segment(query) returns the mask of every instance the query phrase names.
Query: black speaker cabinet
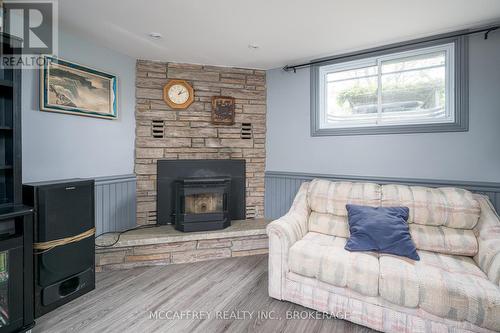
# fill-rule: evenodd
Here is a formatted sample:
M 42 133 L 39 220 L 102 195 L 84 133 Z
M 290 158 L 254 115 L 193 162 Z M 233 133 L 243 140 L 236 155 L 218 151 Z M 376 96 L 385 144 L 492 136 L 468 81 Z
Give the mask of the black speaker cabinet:
M 23 195 L 24 203 L 34 207 L 34 243 L 40 243 L 75 236 L 93 228 L 95 224 L 94 211 L 94 180 L 73 179 L 23 184 Z M 43 253 L 34 255 L 34 272 L 35 278 L 34 293 L 35 317 L 38 317 L 94 289 L 95 285 L 95 253 L 94 236 L 82 240 L 57 247 Z

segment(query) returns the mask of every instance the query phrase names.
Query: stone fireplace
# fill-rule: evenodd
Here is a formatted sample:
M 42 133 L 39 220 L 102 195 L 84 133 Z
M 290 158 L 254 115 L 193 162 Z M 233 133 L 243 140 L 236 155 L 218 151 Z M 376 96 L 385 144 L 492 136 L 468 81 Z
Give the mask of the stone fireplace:
M 158 215 L 161 209 L 157 209 L 157 195 L 161 195 L 158 188 L 157 161 L 162 160 L 204 159 L 223 160 L 243 160 L 245 164 L 244 197 L 246 205 L 239 219 L 264 217 L 264 190 L 266 111 L 266 82 L 265 71 L 259 70 L 138 60 L 136 66 L 136 131 L 135 170 L 137 177 L 137 224 L 163 223 Z M 186 79 L 194 88 L 194 101 L 186 110 L 173 110 L 163 101 L 162 88 L 171 79 Z M 211 123 L 211 96 L 229 96 L 235 98 L 235 123 L 231 125 L 215 125 Z M 201 209 L 210 209 L 212 205 L 220 205 L 220 199 L 205 200 L 201 194 L 193 201 L 185 202 L 190 208 Z M 230 198 L 228 205 L 232 203 Z

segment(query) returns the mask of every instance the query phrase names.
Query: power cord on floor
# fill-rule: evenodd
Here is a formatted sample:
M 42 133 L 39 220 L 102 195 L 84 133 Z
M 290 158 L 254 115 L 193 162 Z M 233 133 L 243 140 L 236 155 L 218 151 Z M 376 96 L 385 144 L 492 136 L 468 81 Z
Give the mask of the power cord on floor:
M 95 245 L 96 247 L 105 248 L 112 247 L 118 243 L 120 239 L 121 235 L 122 235 L 128 232 L 137 230 L 150 228 L 159 226 L 157 225 L 159 224 L 150 224 L 146 225 L 143 225 L 128 229 L 118 232 L 108 232 L 102 233 L 95 237 Z M 110 244 L 102 245 L 97 244 L 97 239 L 102 236 L 106 235 L 108 234 L 117 234 L 117 238 L 114 242 Z

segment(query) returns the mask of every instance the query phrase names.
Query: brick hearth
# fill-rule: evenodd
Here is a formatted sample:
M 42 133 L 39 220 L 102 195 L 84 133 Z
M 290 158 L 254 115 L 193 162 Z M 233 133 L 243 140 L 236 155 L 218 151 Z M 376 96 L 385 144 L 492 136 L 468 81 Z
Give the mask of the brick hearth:
M 104 248 L 96 247 L 96 271 L 123 269 L 145 266 L 176 264 L 208 260 L 268 253 L 268 240 L 265 229 L 269 221 L 262 219 L 247 220 L 233 221 L 231 226 L 222 230 L 186 233 L 175 230 L 172 225 L 167 225 L 135 230 L 122 235 L 118 243 L 111 247 Z M 112 244 L 116 239 L 116 235 L 108 234 L 96 239 L 96 244 L 101 245 Z

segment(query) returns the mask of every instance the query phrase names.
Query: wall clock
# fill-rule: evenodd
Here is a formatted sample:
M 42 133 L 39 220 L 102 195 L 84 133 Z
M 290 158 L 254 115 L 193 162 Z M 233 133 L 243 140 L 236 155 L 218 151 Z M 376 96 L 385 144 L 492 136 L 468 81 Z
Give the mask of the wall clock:
M 185 109 L 193 103 L 194 99 L 194 91 L 192 87 L 189 83 L 184 80 L 171 80 L 164 86 L 163 91 L 163 98 L 165 102 L 169 106 L 174 109 Z

